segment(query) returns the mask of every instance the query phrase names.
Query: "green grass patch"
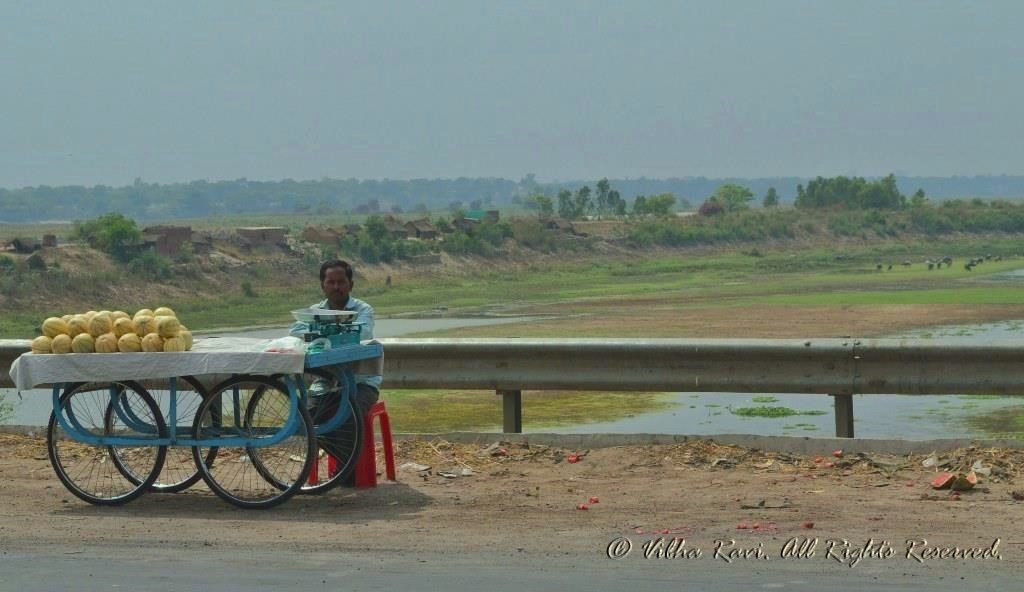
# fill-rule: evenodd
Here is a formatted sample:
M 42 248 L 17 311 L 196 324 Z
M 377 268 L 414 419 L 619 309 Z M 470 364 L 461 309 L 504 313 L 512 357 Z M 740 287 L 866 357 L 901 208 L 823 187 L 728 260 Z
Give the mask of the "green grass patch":
M 964 420 L 968 426 L 984 433 L 989 437 L 1010 438 L 1019 438 L 1024 437 L 1024 406 L 1019 405 L 996 409 L 983 413 L 969 416 Z
M 817 410 L 800 411 L 788 407 L 778 406 L 757 406 L 755 407 L 742 407 L 729 410 L 732 414 L 743 417 L 750 417 L 773 418 L 797 416 L 809 416 L 824 415 L 828 412 Z
M 432 433 L 454 431 L 500 431 L 502 424 L 502 399 L 491 391 L 435 390 L 388 390 L 384 395 L 395 431 L 415 433 Z M 524 392 L 523 397 L 523 424 L 531 429 L 612 421 L 639 414 L 666 410 L 673 407 L 673 395 L 661 393 L 592 393 L 546 391 L 542 392 Z
M 751 399 L 755 403 L 760 403 L 765 404 L 778 402 L 778 398 L 771 396 L 761 395 L 763 396 L 756 396 Z

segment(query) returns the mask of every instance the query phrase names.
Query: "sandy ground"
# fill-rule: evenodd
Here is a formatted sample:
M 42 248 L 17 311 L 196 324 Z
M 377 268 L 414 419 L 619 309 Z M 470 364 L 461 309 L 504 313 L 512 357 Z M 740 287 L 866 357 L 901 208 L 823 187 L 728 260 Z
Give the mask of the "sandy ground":
M 933 467 L 926 467 L 925 456 L 840 454 L 828 449 L 813 457 L 746 449 L 697 439 L 683 444 L 572 450 L 520 443 L 456 444 L 442 440 L 397 441 L 398 482 L 384 482 L 374 489 L 338 489 L 321 496 L 298 496 L 270 510 L 237 510 L 200 486 L 179 494 L 147 494 L 121 507 L 94 507 L 65 491 L 48 464 L 44 439 L 0 434 L 0 489 L 5 503 L 0 516 L 0 552 L 41 547 L 68 554 L 103 545 L 106 549 L 212 548 L 226 552 L 265 549 L 269 541 L 283 552 L 366 550 L 455 553 L 472 551 L 523 557 L 602 557 L 617 553 L 701 552 L 706 559 L 748 561 L 763 553 L 775 559 L 801 548 L 833 562 L 874 561 L 942 563 L 954 572 L 962 563 L 997 562 L 1000 568 L 1018 569 L 1024 562 L 1024 538 L 1019 529 L 1023 492 L 1024 450 L 966 448 L 938 454 Z M 990 472 L 971 491 L 934 490 L 929 484 L 939 467 L 962 472 L 978 461 Z M 929 556 L 933 553 L 954 548 L 979 555 L 971 559 Z M 994 550 L 997 558 L 981 556 Z

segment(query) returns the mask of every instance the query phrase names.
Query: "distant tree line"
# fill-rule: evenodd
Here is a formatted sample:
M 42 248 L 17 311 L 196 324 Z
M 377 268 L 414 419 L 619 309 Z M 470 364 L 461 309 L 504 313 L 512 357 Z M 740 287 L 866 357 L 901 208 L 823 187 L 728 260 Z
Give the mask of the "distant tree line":
M 588 218 L 598 218 L 636 216 L 664 216 L 674 211 L 677 203 L 676 197 L 670 193 L 649 196 L 637 195 L 631 205 L 621 196 L 620 192 L 613 188 L 607 178 L 599 180 L 593 192 L 588 184 L 573 190 L 562 188 L 554 199 L 548 195 L 540 193 L 532 195 L 525 201 L 525 207 L 534 210 L 542 217 L 549 217 L 555 215 L 568 220 L 576 220 Z M 683 207 L 688 210 L 690 204 L 684 200 Z
M 690 209 L 689 203 L 699 203 L 723 185 L 741 185 L 760 197 L 772 188 L 777 204 L 794 203 L 804 193 L 801 203 L 815 204 L 835 198 L 842 178 L 810 180 L 796 177 L 745 179 L 716 179 L 701 177 L 658 179 L 605 179 L 609 189 L 603 193 L 599 184 L 584 195 L 578 193 L 582 187 L 592 187 L 592 180 L 540 184 L 532 174 L 517 181 L 498 178 L 384 180 L 332 179 L 310 180 L 253 181 L 245 179 L 164 184 L 147 183 L 139 179 L 127 186 L 41 186 L 0 190 L 0 222 L 27 222 L 68 219 L 68 211 L 81 220 L 114 211 L 141 221 L 277 213 L 339 214 L 352 213 L 366 214 L 496 208 L 511 205 L 530 207 L 534 196 L 543 195 L 552 200 L 552 211 L 563 210 L 574 215 L 622 215 L 623 210 L 632 211 L 639 195 L 649 202 L 651 196 L 675 195 L 677 209 Z M 881 192 L 863 194 L 866 202 L 891 198 L 886 185 L 920 187 L 933 201 L 959 197 L 1011 198 L 1024 196 L 1024 176 L 928 177 L 890 177 L 877 181 L 863 180 L 865 185 L 881 185 Z M 846 180 L 847 188 L 858 184 L 856 177 Z M 558 197 L 568 190 L 570 201 Z

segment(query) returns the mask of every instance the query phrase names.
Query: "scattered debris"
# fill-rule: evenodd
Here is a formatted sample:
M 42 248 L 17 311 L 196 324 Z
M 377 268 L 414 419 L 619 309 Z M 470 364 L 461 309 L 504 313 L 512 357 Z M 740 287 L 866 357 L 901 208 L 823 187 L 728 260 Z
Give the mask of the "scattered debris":
M 419 472 L 427 471 L 431 469 L 431 466 L 413 462 L 407 462 L 402 464 L 399 468 L 403 470 L 407 470 Z
M 932 489 L 950 489 L 954 491 L 965 491 L 974 488 L 978 482 L 978 478 L 974 470 L 966 473 L 959 473 L 943 472 L 936 475 L 931 482 Z
M 974 488 L 978 481 L 977 475 L 972 471 L 962 475 L 958 475 L 951 485 L 951 489 L 954 491 L 965 491 Z
M 576 463 L 582 460 L 589 452 L 589 450 L 581 453 L 573 453 L 566 455 L 565 460 L 569 463 Z
M 761 500 L 755 505 L 741 504 L 740 509 L 787 509 L 792 507 L 789 498 L 783 498 L 782 502 L 778 504 L 774 504 L 770 505 L 766 503 L 766 500 Z
M 945 489 L 950 487 L 957 476 L 952 473 L 944 472 L 938 474 L 932 479 L 931 483 L 932 489 Z

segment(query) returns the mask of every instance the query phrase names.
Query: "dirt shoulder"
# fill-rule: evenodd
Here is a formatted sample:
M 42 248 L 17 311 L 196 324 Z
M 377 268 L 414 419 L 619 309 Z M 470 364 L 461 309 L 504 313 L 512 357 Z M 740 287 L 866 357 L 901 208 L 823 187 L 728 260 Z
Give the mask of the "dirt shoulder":
M 48 548 L 59 553 L 94 548 L 264 550 L 271 541 L 280 552 L 382 551 L 435 552 L 486 551 L 497 555 L 604 556 L 613 542 L 628 540 L 637 554 L 650 541 L 685 538 L 688 546 L 711 556 L 717 545 L 778 555 L 789 541 L 819 540 L 818 554 L 824 557 L 826 540 L 845 541 L 852 547 L 889 545 L 904 560 L 911 539 L 919 556 L 936 548 L 991 549 L 995 541 L 1001 568 L 1024 565 L 1024 538 L 1014 526 L 1020 514 L 1024 450 L 965 448 L 937 455 L 935 467 L 927 467 L 922 455 L 846 454 L 795 455 L 694 440 L 674 445 L 620 446 L 581 450 L 518 443 L 458 444 L 442 440 L 397 441 L 398 482 L 384 482 L 375 489 L 339 489 L 317 497 L 301 495 L 270 511 L 245 511 L 230 507 L 201 486 L 180 494 L 149 494 L 119 508 L 89 506 L 66 491 L 51 471 L 42 438 L 0 434 L 0 482 L 6 503 L 0 519 L 0 545 L 5 550 Z M 974 489 L 957 494 L 929 486 L 939 467 L 962 472 L 978 462 L 989 472 Z M 430 467 L 418 471 L 410 462 Z

